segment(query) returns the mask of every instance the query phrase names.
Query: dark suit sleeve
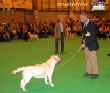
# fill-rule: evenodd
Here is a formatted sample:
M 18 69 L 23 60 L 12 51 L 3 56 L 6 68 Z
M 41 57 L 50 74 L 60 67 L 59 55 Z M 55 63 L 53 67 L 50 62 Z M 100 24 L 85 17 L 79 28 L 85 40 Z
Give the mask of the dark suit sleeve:
M 97 31 L 96 24 L 95 23 L 91 23 L 91 31 L 90 32 L 91 36 L 90 37 L 91 39 L 96 38 Z
M 82 37 L 81 44 L 85 44 L 84 41 L 84 34 L 83 36 L 84 33 L 82 29 Z M 85 23 L 81 22 L 81 26 L 83 29 L 84 24 Z

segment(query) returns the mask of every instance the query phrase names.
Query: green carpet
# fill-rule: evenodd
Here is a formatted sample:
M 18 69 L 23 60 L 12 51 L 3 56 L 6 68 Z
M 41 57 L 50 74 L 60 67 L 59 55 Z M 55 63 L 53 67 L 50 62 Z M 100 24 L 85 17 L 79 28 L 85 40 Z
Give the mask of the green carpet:
M 26 92 L 25 93 L 110 93 L 109 85 L 110 79 L 110 57 L 106 56 L 106 53 L 110 52 L 110 39 L 104 40 L 99 40 L 100 45 L 100 49 L 97 54 L 98 56 L 98 61 L 100 74 L 99 78 L 95 79 L 92 79 L 88 77 L 84 77 L 83 75 L 85 71 L 85 66 L 84 51 L 81 50 L 79 54 L 77 55 L 71 60 L 66 64 L 65 63 L 78 49 L 80 45 L 81 40 L 79 37 L 75 39 L 65 39 L 65 50 L 64 54 L 61 54 L 59 46 L 59 54 L 61 58 L 61 63 L 57 65 L 56 66 L 55 71 L 53 75 L 53 81 L 55 85 L 53 88 L 45 84 L 43 79 L 37 79 L 33 78 L 27 85 L 26 87 L 28 91 Z M 20 83 L 21 77 L 22 79 L 21 73 L 14 75 L 10 74 L 12 73 L 10 72 L 18 67 L 24 66 L 38 64 L 36 63 L 41 63 L 45 61 L 49 58 L 50 55 L 54 54 L 54 39 L 50 38 L 46 38 L 48 39 L 39 39 L 38 41 L 34 40 L 31 40 L 27 42 L 21 41 L 23 40 L 18 41 L 6 42 L 0 42 L 0 93 L 24 93 L 20 88 Z

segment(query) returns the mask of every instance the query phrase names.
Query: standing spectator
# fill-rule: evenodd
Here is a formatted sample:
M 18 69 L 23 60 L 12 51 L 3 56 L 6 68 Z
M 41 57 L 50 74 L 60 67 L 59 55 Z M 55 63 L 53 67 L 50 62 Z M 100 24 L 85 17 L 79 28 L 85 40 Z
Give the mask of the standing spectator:
M 27 41 L 29 36 L 28 35 L 27 27 L 25 23 L 23 25 L 23 38 L 26 42 Z
M 61 40 L 61 51 L 63 55 L 64 49 L 64 28 L 65 30 L 64 22 L 59 19 L 58 21 L 57 19 L 57 22 L 55 26 L 54 32 L 55 42 L 55 54 L 59 53 L 58 52 L 58 41 Z
M 3 39 L 3 28 L 1 23 L 0 26 L 0 41 L 3 41 L 4 37 Z

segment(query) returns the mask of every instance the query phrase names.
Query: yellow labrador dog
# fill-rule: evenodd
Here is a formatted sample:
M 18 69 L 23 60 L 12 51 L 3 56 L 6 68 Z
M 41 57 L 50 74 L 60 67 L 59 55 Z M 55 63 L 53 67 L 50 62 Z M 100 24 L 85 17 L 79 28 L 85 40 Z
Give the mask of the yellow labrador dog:
M 50 84 L 51 87 L 54 87 L 54 84 L 52 82 L 52 75 L 54 71 L 55 65 L 56 64 L 60 62 L 60 57 L 57 55 L 54 55 L 50 56 L 50 57 L 46 62 L 41 64 L 37 64 L 33 66 L 29 66 L 17 68 L 17 69 L 12 71 L 12 74 L 16 74 L 18 72 L 22 71 L 22 78 L 20 86 L 23 90 L 24 91 L 26 91 L 26 88 L 25 87 L 28 82 L 29 84 L 29 80 L 30 81 L 32 77 L 37 78 L 44 78 L 45 84 Z

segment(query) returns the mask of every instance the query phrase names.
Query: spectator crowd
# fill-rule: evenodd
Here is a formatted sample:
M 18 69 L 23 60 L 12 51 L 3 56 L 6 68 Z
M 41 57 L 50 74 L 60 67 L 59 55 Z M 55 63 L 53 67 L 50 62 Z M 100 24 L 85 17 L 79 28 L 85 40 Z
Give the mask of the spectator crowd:
M 30 37 L 29 33 L 34 35 L 38 35 L 39 38 L 47 38 L 49 36 L 53 36 L 54 34 L 54 32 L 55 22 L 53 21 L 48 22 L 44 21 L 40 21 L 36 23 L 13 23 L 15 22 L 7 23 L 0 23 L 0 42 L 9 41 L 19 39 L 23 39 L 21 40 L 27 41 Z M 106 21 L 108 20 L 105 21 L 101 20 L 90 20 L 96 23 L 97 29 L 97 36 L 99 39 L 103 39 L 105 40 L 106 38 L 110 38 L 110 20 Z M 65 36 L 67 36 L 69 34 L 73 34 L 77 36 L 81 36 L 82 32 L 81 34 L 82 29 L 81 22 L 80 20 L 76 20 L 68 19 L 70 20 L 65 20 Z

